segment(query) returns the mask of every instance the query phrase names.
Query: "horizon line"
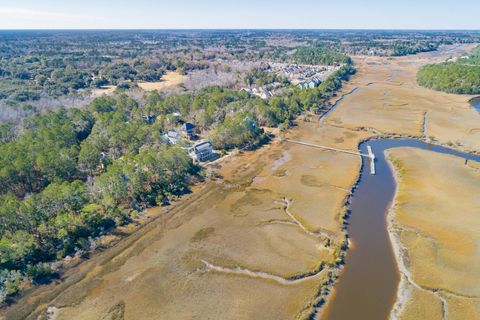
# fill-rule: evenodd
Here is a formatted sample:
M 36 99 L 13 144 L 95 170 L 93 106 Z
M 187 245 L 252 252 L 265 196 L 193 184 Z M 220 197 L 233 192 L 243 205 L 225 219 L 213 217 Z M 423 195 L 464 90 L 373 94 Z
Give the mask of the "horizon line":
M 408 28 L 232 28 L 180 28 L 117 28 L 112 28 L 0 28 L 0 32 L 3 31 L 457 31 L 480 32 L 480 29 L 458 29 L 454 28 L 450 29 Z

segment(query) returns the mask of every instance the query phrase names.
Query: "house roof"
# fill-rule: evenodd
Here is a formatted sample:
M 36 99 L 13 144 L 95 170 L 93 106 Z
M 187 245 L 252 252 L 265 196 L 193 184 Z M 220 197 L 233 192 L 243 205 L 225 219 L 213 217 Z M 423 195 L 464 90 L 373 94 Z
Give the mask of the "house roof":
M 212 149 L 212 145 L 211 142 L 207 141 L 200 143 L 194 146 L 194 151 L 196 152 L 200 152 L 210 150 Z
M 190 123 L 186 122 L 188 123 L 184 123 L 182 126 L 182 129 L 185 130 L 190 130 L 195 128 L 196 126 L 194 124 Z
M 169 130 L 167 133 L 167 136 L 173 138 L 177 138 L 179 137 L 179 133 L 177 131 L 173 130 Z

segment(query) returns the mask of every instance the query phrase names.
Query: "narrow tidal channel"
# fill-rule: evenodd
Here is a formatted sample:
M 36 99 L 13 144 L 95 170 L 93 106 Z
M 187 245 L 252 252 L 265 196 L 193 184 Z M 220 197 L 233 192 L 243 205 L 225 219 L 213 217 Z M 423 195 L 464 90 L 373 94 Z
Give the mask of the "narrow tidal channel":
M 352 245 L 347 253 L 345 266 L 335 286 L 333 294 L 322 316 L 322 320 L 383 320 L 388 319 L 395 300 L 400 277 L 393 250 L 387 230 L 386 216 L 394 197 L 396 186 L 390 167 L 385 158 L 384 151 L 395 147 L 413 147 L 456 156 L 471 160 L 480 161 L 480 156 L 471 154 L 463 153 L 415 140 L 401 140 L 383 139 L 369 141 L 360 145 L 360 150 L 365 154 L 367 144 L 371 146 L 376 157 L 376 175 L 370 175 L 368 159 L 363 159 L 361 177 L 351 200 L 351 215 L 349 221 L 348 231 Z
M 480 97 L 476 97 L 471 100 L 470 101 L 471 106 L 480 113 Z

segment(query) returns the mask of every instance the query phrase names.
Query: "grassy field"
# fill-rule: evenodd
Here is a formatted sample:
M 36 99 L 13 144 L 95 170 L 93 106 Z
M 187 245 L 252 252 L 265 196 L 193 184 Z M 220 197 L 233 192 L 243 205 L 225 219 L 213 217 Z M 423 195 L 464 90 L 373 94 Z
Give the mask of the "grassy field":
M 334 267 L 344 241 L 341 215 L 345 199 L 359 172 L 360 158 L 353 155 L 335 153 L 277 141 L 255 152 L 247 152 L 224 159 L 216 169 L 223 179 L 209 182 L 165 216 L 122 241 L 114 247 L 71 270 L 66 279 L 77 277 L 78 281 L 69 285 L 45 287 L 37 291 L 30 301 L 50 301 L 48 306 L 55 307 L 56 319 L 149 319 L 157 317 L 164 319 L 256 319 L 263 318 L 288 319 L 303 318 L 309 314 L 328 285 L 329 280 L 336 271 Z M 359 140 L 366 137 L 367 133 L 322 126 L 315 122 L 302 122 L 289 133 L 288 137 L 354 150 Z M 18 304 L 6 314 L 7 318 L 22 316 L 29 306 Z M 45 313 L 46 304 L 39 304 L 31 318 Z
M 400 249 L 400 263 L 403 267 L 404 284 L 402 288 L 403 301 L 399 301 L 403 306 L 399 313 L 399 319 L 444 319 L 447 314 L 449 319 L 480 319 L 480 256 L 478 250 L 480 235 L 478 231 L 480 206 L 480 172 L 475 166 L 465 165 L 464 160 L 456 157 L 410 148 L 399 148 L 388 151 L 398 175 L 399 186 L 395 201 L 391 228 Z
M 162 78 L 161 81 L 155 82 L 139 82 L 138 85 L 140 88 L 146 91 L 160 90 L 174 87 L 179 85 L 185 81 L 186 77 L 186 76 L 180 74 L 179 72 L 175 71 L 171 71 L 166 73 L 165 74 Z
M 167 89 L 174 88 L 184 82 L 187 77 L 183 75 L 176 71 L 169 71 L 162 77 L 161 81 L 155 82 L 138 82 L 138 87 L 145 91 L 162 90 Z M 104 95 L 110 95 L 114 92 L 117 87 L 113 85 L 110 85 L 99 88 L 92 89 L 92 97 L 98 97 Z
M 116 88 L 117 87 L 113 85 L 110 85 L 99 88 L 96 88 L 92 90 L 92 97 L 98 97 L 104 95 L 104 94 L 107 95 L 113 94 Z
M 327 122 L 333 125 L 349 128 L 370 128 L 381 134 L 400 135 L 431 139 L 439 143 L 452 145 L 458 148 L 472 151 L 480 150 L 480 114 L 467 103 L 471 96 L 465 95 L 456 95 L 437 92 L 419 86 L 416 82 L 416 72 L 421 65 L 428 63 L 446 60 L 445 56 L 432 57 L 430 53 L 424 53 L 419 55 L 393 58 L 369 57 L 355 57 L 355 61 L 358 72 L 352 79 L 350 88 L 359 87 L 358 92 L 346 98 L 343 103 L 348 104 L 348 108 L 339 108 L 327 118 Z M 452 54 L 458 55 L 474 46 L 465 46 Z

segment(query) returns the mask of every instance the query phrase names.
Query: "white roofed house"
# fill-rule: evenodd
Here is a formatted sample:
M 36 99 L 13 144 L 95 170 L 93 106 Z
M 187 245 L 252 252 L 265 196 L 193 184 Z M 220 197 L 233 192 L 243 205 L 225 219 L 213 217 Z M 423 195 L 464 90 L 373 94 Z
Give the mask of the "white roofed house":
M 203 141 L 205 142 L 198 143 L 191 148 L 190 151 L 191 154 L 194 159 L 195 160 L 199 162 L 204 162 L 209 160 L 213 158 L 215 155 L 213 151 L 213 147 L 210 141 Z
M 299 83 L 297 86 L 297 87 L 307 89 L 312 89 L 316 87 L 321 84 L 321 80 L 316 77 L 313 78 L 304 82 Z
M 308 81 L 307 85 L 308 83 L 308 88 L 312 89 L 318 86 L 321 82 L 318 78 L 315 77 L 313 78 L 309 81 Z
M 169 143 L 174 145 L 178 143 L 180 140 L 180 134 L 175 130 L 169 130 L 164 136 Z

